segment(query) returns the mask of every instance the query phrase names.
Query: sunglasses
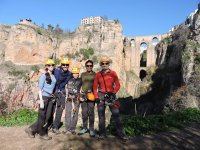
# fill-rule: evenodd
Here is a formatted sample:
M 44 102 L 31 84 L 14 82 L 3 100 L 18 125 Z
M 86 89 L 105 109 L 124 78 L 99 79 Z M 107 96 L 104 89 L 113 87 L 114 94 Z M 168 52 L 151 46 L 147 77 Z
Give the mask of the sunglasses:
M 110 63 L 101 63 L 101 65 L 108 65 Z
M 91 67 L 92 69 L 93 65 L 86 65 L 86 67 Z
M 51 67 L 49 66 L 54 66 L 54 64 L 49 64 L 45 66 Z
M 69 64 L 63 64 L 60 66 L 69 66 Z

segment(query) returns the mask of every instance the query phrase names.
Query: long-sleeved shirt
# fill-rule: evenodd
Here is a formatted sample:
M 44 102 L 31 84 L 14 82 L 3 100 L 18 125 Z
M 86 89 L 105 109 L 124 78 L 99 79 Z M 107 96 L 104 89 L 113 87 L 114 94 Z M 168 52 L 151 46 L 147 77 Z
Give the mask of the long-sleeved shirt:
M 88 90 L 93 91 L 93 86 L 95 75 L 96 73 L 92 71 L 93 72 L 83 72 L 81 75 L 82 90 L 85 92 L 86 92 L 90 91 Z
M 56 80 L 54 76 L 55 75 L 51 75 L 51 80 L 52 80 L 51 84 L 47 84 L 46 79 L 46 75 L 44 74 L 42 74 L 39 79 L 39 87 L 38 85 L 40 91 L 41 90 L 42 91 L 42 95 L 44 96 L 48 96 L 53 93 L 54 87 L 55 89 Z
M 109 70 L 109 71 L 105 73 L 101 71 L 98 72 L 95 77 L 94 81 L 93 90 L 95 98 L 98 98 L 98 91 L 105 93 L 106 92 L 111 92 L 116 94 L 119 91 L 120 87 L 120 83 L 117 75 L 115 71 L 111 70 Z M 104 76 L 104 81 L 103 79 Z M 105 84 L 104 82 L 105 79 Z M 102 76 L 103 74 L 103 78 Z M 106 83 L 106 87 L 105 85 Z
M 70 97 L 68 96 L 71 95 L 73 95 L 77 97 L 79 95 L 81 86 L 81 82 L 80 78 L 74 79 L 76 78 L 71 78 L 67 84 L 66 87 L 67 93 L 65 94 L 69 94 L 66 96 Z
M 72 73 L 71 72 L 67 70 L 68 71 L 64 71 L 61 69 L 56 68 L 54 71 L 54 73 L 57 83 L 56 81 L 56 85 L 55 90 L 59 90 L 63 92 L 64 94 L 65 92 L 65 86 L 72 77 Z

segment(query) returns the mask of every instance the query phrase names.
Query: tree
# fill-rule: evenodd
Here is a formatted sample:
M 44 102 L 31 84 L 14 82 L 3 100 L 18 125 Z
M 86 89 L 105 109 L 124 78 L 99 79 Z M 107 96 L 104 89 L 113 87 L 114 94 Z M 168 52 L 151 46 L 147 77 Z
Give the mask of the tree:
M 48 30 L 52 32 L 54 28 L 50 23 L 48 26 Z
M 63 32 L 64 31 L 60 28 L 58 24 L 57 24 L 54 30 L 55 34 L 58 35 L 62 34 Z

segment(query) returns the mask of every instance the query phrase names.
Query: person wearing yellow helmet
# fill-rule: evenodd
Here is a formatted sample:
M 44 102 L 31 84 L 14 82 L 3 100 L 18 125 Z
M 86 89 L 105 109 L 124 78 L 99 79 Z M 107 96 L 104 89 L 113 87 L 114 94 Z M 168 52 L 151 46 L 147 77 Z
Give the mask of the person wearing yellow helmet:
M 62 58 L 61 61 L 61 66 L 57 68 L 54 70 L 54 74 L 56 78 L 57 82 L 56 83 L 55 91 L 54 95 L 56 96 L 56 104 L 55 102 L 53 111 L 55 111 L 56 109 L 55 116 L 55 117 L 52 124 L 52 129 L 53 133 L 58 134 L 62 133 L 59 130 L 60 127 L 62 123 L 61 122 L 61 118 L 63 111 L 65 107 L 65 101 L 66 95 L 65 86 L 72 77 L 72 73 L 69 70 L 69 68 L 70 62 L 68 58 Z
M 78 119 L 79 103 L 80 93 L 81 81 L 79 77 L 79 73 L 80 71 L 78 67 L 73 67 L 72 70 L 73 78 L 70 79 L 66 85 L 65 90 L 66 88 L 66 114 L 65 118 L 66 124 L 66 130 L 62 132 L 64 133 L 62 134 L 76 134 L 76 131 L 75 131 Z
M 46 72 L 46 73 L 41 75 L 39 79 L 39 100 L 40 98 L 39 104 L 40 102 L 39 111 L 38 120 L 28 128 L 25 129 L 25 132 L 30 136 L 28 137 L 34 138 L 36 133 L 37 133 L 40 135 L 40 139 L 46 140 L 50 140 L 52 138 L 48 136 L 48 126 L 43 126 L 51 121 L 52 114 L 52 110 L 53 104 L 51 94 L 52 94 L 55 87 L 56 81 L 56 79 L 52 72 L 53 72 L 55 63 L 53 60 L 49 59 L 45 62 Z
M 84 134 L 88 132 L 88 119 L 89 121 L 89 131 L 90 137 L 94 137 L 95 136 L 94 127 L 94 111 L 95 101 L 93 91 L 93 84 L 95 76 L 96 73 L 93 70 L 93 62 L 92 60 L 88 60 L 85 62 L 86 72 L 81 73 L 81 83 L 82 81 L 81 91 L 80 102 L 82 110 L 82 115 L 83 127 L 79 132 L 78 134 L 80 135 Z
M 120 106 L 119 102 L 116 98 L 116 93 L 119 91 L 120 87 L 120 83 L 117 75 L 115 71 L 114 71 L 109 68 L 110 60 L 107 58 L 101 58 L 100 61 L 100 65 L 102 69 L 101 71 L 97 72 L 94 80 L 94 84 L 93 88 L 95 99 L 95 100 L 97 103 L 98 112 L 99 120 L 99 139 L 103 139 L 106 137 L 105 118 L 105 110 L 106 106 L 109 106 L 113 118 L 115 122 L 117 131 L 117 135 L 120 139 L 124 140 L 128 140 L 127 139 L 123 131 L 122 123 L 119 116 L 119 106 Z

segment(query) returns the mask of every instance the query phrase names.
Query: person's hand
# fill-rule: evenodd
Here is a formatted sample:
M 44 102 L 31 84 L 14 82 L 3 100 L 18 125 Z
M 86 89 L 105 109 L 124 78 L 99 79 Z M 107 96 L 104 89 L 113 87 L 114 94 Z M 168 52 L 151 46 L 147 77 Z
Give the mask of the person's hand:
M 44 101 L 42 100 L 39 101 L 40 107 L 40 109 L 44 109 Z
M 100 99 L 99 98 L 95 98 L 95 102 L 98 103 L 100 103 Z
M 107 92 L 104 97 L 108 99 L 116 99 L 116 94 L 111 92 Z
M 45 74 L 46 73 L 45 69 L 39 69 L 39 71 L 40 73 Z

